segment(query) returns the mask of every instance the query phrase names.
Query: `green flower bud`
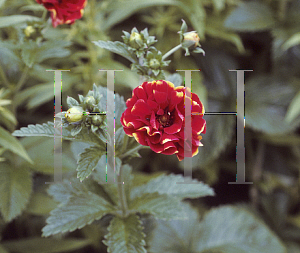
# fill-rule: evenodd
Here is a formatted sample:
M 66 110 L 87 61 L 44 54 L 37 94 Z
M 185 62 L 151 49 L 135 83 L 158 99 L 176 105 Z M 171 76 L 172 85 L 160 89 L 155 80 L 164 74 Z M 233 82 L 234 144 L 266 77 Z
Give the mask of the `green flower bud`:
M 149 61 L 149 65 L 151 69 L 158 69 L 160 66 L 160 62 L 156 59 L 152 59 Z
M 81 121 L 83 117 L 83 111 L 82 107 L 78 106 L 75 106 L 69 109 L 68 110 L 65 114 L 65 116 L 66 120 L 70 123 L 76 123 Z
M 94 97 L 93 96 L 90 96 L 86 97 L 84 101 L 85 105 L 89 107 L 91 110 L 95 104 L 96 106 L 96 101 Z
M 134 48 L 137 49 L 141 48 L 143 45 L 143 40 L 142 36 L 138 33 L 136 32 L 132 32 L 129 39 L 129 45 Z
M 100 126 L 102 124 L 103 120 L 101 116 L 99 115 L 93 115 L 92 118 L 92 124 L 96 126 Z

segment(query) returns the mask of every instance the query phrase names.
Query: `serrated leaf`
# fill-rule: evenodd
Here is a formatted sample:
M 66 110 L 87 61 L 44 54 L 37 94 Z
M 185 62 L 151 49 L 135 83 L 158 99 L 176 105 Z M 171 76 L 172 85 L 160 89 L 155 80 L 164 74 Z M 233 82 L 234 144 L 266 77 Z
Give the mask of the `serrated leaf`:
M 75 197 L 70 197 L 69 201 L 66 204 L 59 207 L 51 212 L 51 216 L 47 220 L 47 225 L 42 229 L 43 233 L 43 236 L 48 236 L 69 231 L 70 232 L 83 227 L 88 224 L 90 224 L 95 220 L 99 220 L 105 215 L 116 210 L 108 201 L 91 192 L 87 193 L 78 195 Z
M 12 134 L 14 136 L 24 137 L 27 136 L 39 136 L 52 137 L 53 139 L 55 132 L 54 124 L 53 122 L 50 122 L 46 123 L 41 124 L 43 125 L 38 124 L 34 125 L 28 125 L 27 127 L 23 127 L 19 130 L 14 131 Z M 87 128 L 82 129 L 79 134 L 78 133 L 75 137 L 71 135 L 71 131 L 66 128 L 63 127 L 62 131 L 62 135 L 63 139 L 68 140 L 73 140 L 86 142 L 94 144 L 103 145 L 104 145 L 102 141 L 100 141 L 98 137 L 95 135 L 90 133 Z
M 300 90 L 295 96 L 290 104 L 287 112 L 285 117 L 285 121 L 289 123 L 290 123 L 295 119 L 297 118 L 300 113 Z
M 27 15 L 12 15 L 10 16 L 0 17 L 0 28 L 11 26 L 22 23 L 26 22 L 30 22 L 35 21 L 37 22 L 41 20 L 42 19 L 33 16 Z
M 6 163 L 2 162 L 0 172 L 0 209 L 3 217 L 6 222 L 8 222 L 12 220 L 19 215 L 20 215 L 26 206 L 29 200 L 32 189 L 32 182 L 31 173 L 26 169 L 19 167 L 10 166 Z
M 246 253 L 250 252 L 257 253 L 285 253 L 286 251 L 284 246 L 272 231 L 252 214 L 244 209 L 230 206 L 224 206 L 226 207 L 217 208 L 210 211 L 204 218 L 200 225 L 201 234 L 200 235 L 196 252 L 206 252 L 209 250 L 218 250 L 227 253 Z
M 140 219 L 137 215 L 134 214 L 122 219 L 116 216 L 112 220 L 108 228 L 109 233 L 105 237 L 104 244 L 108 246 L 107 252 L 112 253 L 147 253 L 146 249 L 144 248 L 145 244 L 145 235 L 143 232 L 143 228 L 142 223 Z
M 166 175 L 160 176 L 150 181 L 146 184 L 134 188 L 131 192 L 131 198 L 133 199 L 142 195 L 146 193 L 154 193 L 156 192 L 160 194 L 166 194 L 170 196 L 173 196 L 180 199 L 189 198 L 197 198 L 207 196 L 213 196 L 214 194 L 213 189 L 203 183 L 198 181 L 194 179 L 190 181 L 194 184 L 177 184 L 177 182 L 183 182 L 188 179 L 180 175 L 176 175 L 172 174 L 170 175 Z
M 67 99 L 67 103 L 69 108 L 76 106 L 79 106 L 79 104 L 77 100 L 73 98 L 68 96 Z
M 98 162 L 102 155 L 106 154 L 106 150 L 98 146 L 94 146 L 92 147 L 86 148 L 83 153 L 80 154 L 80 157 L 78 161 L 78 165 L 77 169 L 78 173 L 77 174 L 77 178 L 79 178 L 81 182 L 82 181 L 90 175 L 95 168 L 98 163 Z
M 196 210 L 190 207 L 187 203 L 183 203 L 187 214 L 188 220 L 175 220 L 167 221 L 159 220 L 155 221 L 155 228 L 153 232 L 153 236 L 150 238 L 149 245 L 149 252 L 154 253 L 180 253 L 195 252 L 195 241 L 197 241 L 200 233 L 199 224 L 199 216 Z
M 178 200 L 179 199 L 165 194 L 160 196 L 158 193 L 147 193 L 140 196 L 129 202 L 129 209 L 144 214 L 146 213 L 151 214 L 156 218 L 159 219 L 169 220 L 170 219 L 187 219 L 185 211 L 182 206 L 182 202 Z
M 285 248 L 273 232 L 252 214 L 244 209 L 230 206 L 223 207 L 214 209 L 206 214 L 202 222 L 199 223 L 197 215 L 190 212 L 189 210 L 188 215 L 189 219 L 186 221 L 159 221 L 155 230 L 153 238 L 150 243 L 150 251 L 154 253 L 180 253 L 193 252 L 206 253 L 211 252 L 234 253 L 286 253 Z
M 4 247 L 8 249 L 8 250 L 12 252 L 25 253 L 58 253 L 72 251 L 83 248 L 91 243 L 88 239 L 59 239 L 49 238 L 31 237 L 33 238 L 24 239 L 12 240 L 3 242 Z
M 127 45 L 121 42 L 117 41 L 114 42 L 110 41 L 104 41 L 98 40 L 100 41 L 93 41 L 94 44 L 104 49 L 106 49 L 112 52 L 120 55 L 127 59 L 133 63 L 136 63 L 137 61 L 136 57 L 135 56 L 132 52 L 128 50 Z
M 10 133 L 0 126 L 0 145 L 16 154 L 20 156 L 26 160 L 31 163 L 33 163 L 29 156 L 24 148 L 17 139 L 10 134 Z
M 227 28 L 238 31 L 256 31 L 269 29 L 275 24 L 275 20 L 274 20 L 272 11 L 271 11 L 270 7 L 261 2 L 256 2 L 252 1 L 250 2 L 241 2 L 240 6 L 237 7 L 227 18 L 224 23 L 224 26 Z

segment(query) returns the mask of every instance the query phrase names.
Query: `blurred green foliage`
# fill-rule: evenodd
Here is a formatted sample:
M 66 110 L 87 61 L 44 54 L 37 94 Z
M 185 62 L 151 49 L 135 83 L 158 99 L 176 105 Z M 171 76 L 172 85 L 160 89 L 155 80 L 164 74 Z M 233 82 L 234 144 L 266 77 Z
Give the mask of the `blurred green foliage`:
M 105 234 L 108 242 L 114 237 L 108 230 L 138 223 L 136 216 L 131 216 L 126 220 L 117 219 L 109 225 L 110 217 L 105 217 L 86 226 L 82 229 L 48 238 L 41 238 L 41 230 L 50 211 L 57 207 L 58 203 L 47 195 L 45 182 L 51 181 L 53 172 L 53 140 L 42 137 L 29 137 L 17 140 L 11 133 L 30 124 L 42 124 L 53 119 L 53 72 L 45 72 L 50 69 L 60 69 L 71 70 L 62 74 L 62 109 L 67 110 L 66 96 L 77 98 L 78 94 L 86 95 L 94 83 L 106 87 L 106 73 L 98 69 L 124 69 L 115 75 L 115 91 L 126 99 L 130 97 L 132 89 L 139 85 L 141 80 L 137 74 L 130 70 L 130 62 L 118 55 L 96 46 L 92 41 L 122 41 L 122 30 L 130 32 L 134 26 L 140 31 L 147 27 L 150 35 L 157 38 L 156 48 L 164 54 L 180 43 L 179 32 L 183 18 L 190 28 L 198 32 L 201 46 L 206 52 L 205 56 L 191 53 L 189 57 L 184 56 L 185 50 L 176 51 L 168 60 L 173 60 L 165 69 L 167 79 L 181 69 L 202 69 L 192 74 L 192 89 L 204 103 L 206 112 L 236 112 L 236 73 L 227 70 L 240 69 L 250 69 L 254 72 L 245 72 L 245 121 L 246 181 L 253 181 L 254 185 L 227 185 L 234 180 L 236 172 L 236 117 L 232 115 L 206 115 L 207 131 L 202 140 L 204 146 L 199 148 L 199 154 L 193 158 L 193 177 L 215 188 L 216 196 L 189 201 L 195 208 L 195 212 L 189 207 L 191 221 L 167 221 L 159 224 L 147 217 L 142 217 L 146 239 L 146 249 L 150 252 L 250 252 L 300 252 L 300 87 L 300 0 L 263 0 L 253 1 L 217 0 L 88 0 L 83 17 L 72 25 L 61 25 L 54 29 L 51 25 L 50 14 L 33 0 L 0 0 L 0 218 L 0 252 L 106 252 L 106 247 L 102 242 Z M 183 174 L 183 162 L 179 163 L 176 157 L 156 154 L 150 150 L 141 150 L 141 158 L 134 158 L 130 161 L 138 185 L 157 177 L 162 172 Z M 65 179 L 76 175 L 76 162 L 80 147 L 65 141 L 63 145 L 63 170 Z M 25 30 L 28 26 L 34 26 L 36 34 L 32 37 L 26 35 Z M 209 247 L 209 240 L 219 244 L 219 248 Z M 210 209 L 221 204 L 233 204 L 238 206 L 229 206 Z M 142 232 L 142 228 L 137 225 L 138 231 L 126 231 L 133 234 Z M 205 216 L 200 223 L 197 212 Z M 140 248 L 129 252 L 142 252 L 144 246 Z M 201 235 L 201 229 L 210 233 Z M 275 251 L 270 251 L 268 245 L 273 246 Z

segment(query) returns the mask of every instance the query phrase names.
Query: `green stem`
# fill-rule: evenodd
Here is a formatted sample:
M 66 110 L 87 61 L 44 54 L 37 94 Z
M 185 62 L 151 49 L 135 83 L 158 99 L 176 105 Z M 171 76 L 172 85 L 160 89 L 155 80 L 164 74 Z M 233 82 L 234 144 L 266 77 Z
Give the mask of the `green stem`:
M 144 146 L 139 145 L 138 146 L 132 149 L 131 149 L 125 153 L 119 156 L 119 157 L 121 160 L 128 156 L 136 151 L 137 151 L 143 147 Z
M 27 67 L 26 65 L 25 69 L 22 74 L 21 77 L 18 82 L 15 88 L 14 93 L 16 94 L 21 88 L 25 82 L 29 69 L 28 65 Z
M 173 48 L 164 55 L 163 54 L 162 60 L 164 60 L 169 56 L 182 47 L 182 45 L 181 44 L 177 45 L 177 46 Z
M 123 182 L 123 170 L 121 166 L 120 171 L 120 172 L 118 176 L 118 192 L 121 206 L 123 217 L 126 217 L 128 209 L 128 207 L 125 192 L 125 188 Z
M 0 66 L 0 74 L 6 87 L 9 88 L 10 88 L 10 85 L 5 73 L 3 69 L 1 63 Z

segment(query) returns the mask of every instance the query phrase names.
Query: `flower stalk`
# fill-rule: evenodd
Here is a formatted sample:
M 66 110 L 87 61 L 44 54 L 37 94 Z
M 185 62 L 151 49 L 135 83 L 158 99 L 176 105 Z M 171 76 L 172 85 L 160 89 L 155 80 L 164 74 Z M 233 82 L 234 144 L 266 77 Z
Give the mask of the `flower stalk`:
M 164 60 L 176 51 L 182 47 L 182 45 L 180 44 L 170 50 L 165 54 L 163 55 L 162 60 Z

